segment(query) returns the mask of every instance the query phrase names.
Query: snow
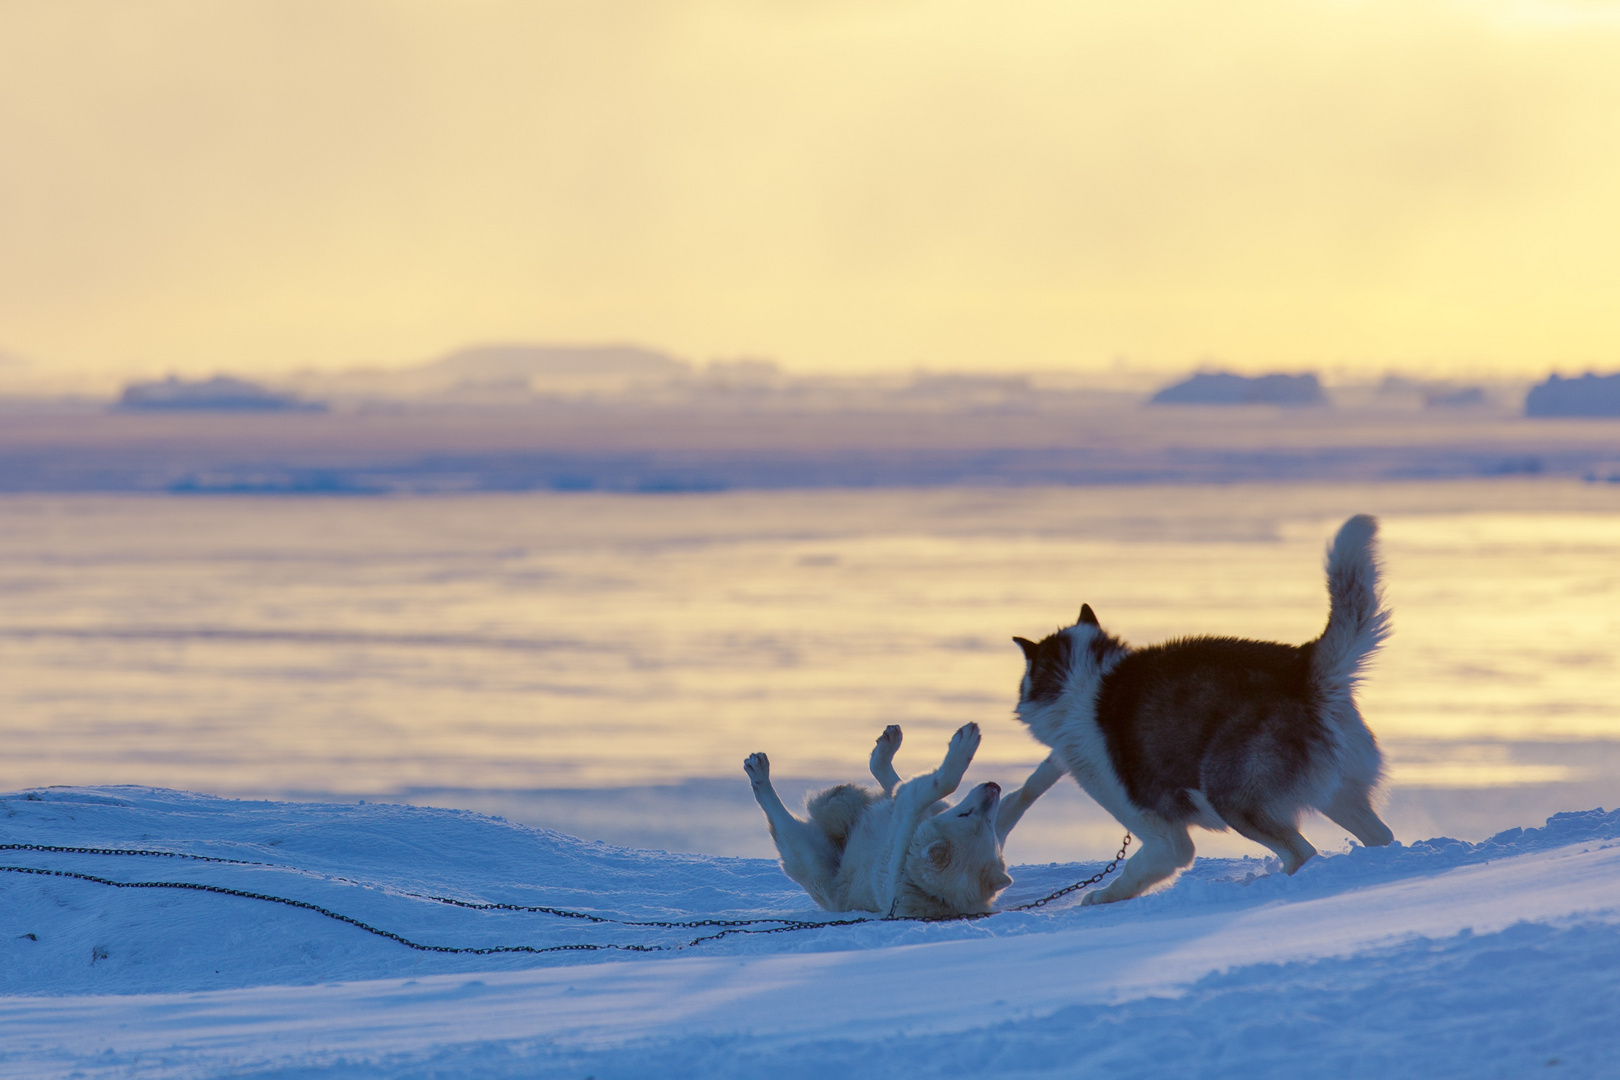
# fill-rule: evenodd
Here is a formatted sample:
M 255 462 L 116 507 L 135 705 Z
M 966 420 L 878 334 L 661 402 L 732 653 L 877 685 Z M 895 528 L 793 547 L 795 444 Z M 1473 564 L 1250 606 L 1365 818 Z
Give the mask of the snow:
M 683 948 L 715 928 L 633 927 L 527 911 L 477 910 L 444 902 L 544 905 L 624 920 L 827 919 L 770 861 L 614 848 L 463 811 L 401 806 L 243 802 L 148 788 L 51 788 L 0 797 L 0 844 L 162 850 L 241 862 L 15 849 L 0 851 L 0 866 L 73 873 L 126 883 L 193 883 L 301 901 L 426 944 L 464 949 L 579 944 L 661 946 L 668 952 L 427 953 L 304 908 L 190 889 L 122 888 L 52 874 L 0 872 L 0 1077 L 422 1076 L 463 1077 L 946 1075 L 1430 1076 L 1615 1075 L 1620 1032 L 1620 811 L 1559 814 L 1540 829 L 1512 830 L 1479 844 L 1443 839 L 1326 854 L 1289 879 L 1258 859 L 1201 859 L 1168 890 L 1117 906 L 1081 909 L 1070 897 L 1041 910 L 957 923 L 870 922 L 786 933 L 742 932 Z M 1091 863 L 1016 867 L 1005 905 L 1037 898 L 1098 869 Z

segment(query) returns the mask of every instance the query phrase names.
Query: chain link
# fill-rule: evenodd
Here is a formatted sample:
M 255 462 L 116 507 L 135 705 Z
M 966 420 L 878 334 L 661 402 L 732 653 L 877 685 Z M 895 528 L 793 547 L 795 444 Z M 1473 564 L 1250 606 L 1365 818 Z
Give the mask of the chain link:
M 160 857 L 229 864 L 255 866 L 294 870 L 299 868 L 270 863 L 159 850 L 60 846 L 29 843 L 0 843 L 0 850 L 35 851 L 39 852 Z
M 782 917 L 734 920 L 709 919 L 685 921 L 643 921 L 623 920 L 577 911 L 546 906 L 472 902 L 428 894 L 399 891 L 399 895 L 472 910 L 496 910 L 547 914 L 597 923 L 662 928 L 692 928 L 740 926 L 768 923 L 823 925 L 819 922 Z M 275 869 L 363 886 L 380 887 L 374 884 L 340 876 L 320 874 L 291 865 L 159 850 L 62 846 L 27 843 L 0 844 L 0 851 L 16 850 L 55 853 L 159 857 Z M 5 867 L 16 872 L 23 872 L 24 868 Z
M 1087 886 L 1097 884 L 1114 871 L 1125 858 L 1132 839 L 1131 833 L 1126 832 L 1121 847 L 1113 860 L 1098 873 L 1092 877 L 1067 887 L 1035 901 L 1005 909 L 1007 911 L 1021 911 L 1037 909 L 1061 897 Z
M 1105 878 L 1123 861 L 1132 838 L 1128 832 L 1116 857 L 1098 874 L 1034 901 L 997 911 L 939 917 L 887 916 L 881 919 L 861 918 L 822 921 L 772 917 L 750 919 L 656 920 L 623 920 L 560 908 L 500 903 L 477 903 L 417 893 L 403 895 L 472 910 L 492 910 L 539 913 L 602 924 L 671 929 L 722 927 L 718 933 L 697 937 L 683 944 L 577 943 L 553 946 L 508 945 L 477 947 L 457 947 L 425 944 L 313 903 L 269 894 L 191 882 L 124 882 L 76 872 L 23 866 L 0 866 L 0 872 L 67 878 L 118 888 L 185 890 L 245 898 L 310 911 L 419 951 L 449 954 L 549 953 L 573 951 L 605 951 L 656 952 L 679 951 L 736 934 L 765 935 L 877 922 L 943 922 L 976 920 L 1007 912 L 1033 910 Z M 157 850 L 79 847 L 11 843 L 0 845 L 0 850 L 12 850 L 84 854 L 159 857 L 290 870 L 306 873 L 298 868 L 269 863 Z M 760 927 L 771 922 L 781 925 Z

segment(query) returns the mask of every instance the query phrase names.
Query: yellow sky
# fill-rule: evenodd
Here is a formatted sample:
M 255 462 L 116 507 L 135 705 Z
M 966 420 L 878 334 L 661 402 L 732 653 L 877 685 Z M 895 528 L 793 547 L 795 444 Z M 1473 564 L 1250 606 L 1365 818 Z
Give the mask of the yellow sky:
M 160 3 L 0 0 L 0 349 L 32 359 L 37 371 L 252 371 L 415 362 L 465 343 L 503 340 L 644 342 L 695 359 L 752 353 L 802 372 L 1107 368 L 1117 356 L 1166 371 L 1214 357 L 1235 367 L 1517 372 L 1620 366 L 1620 0 L 1021 0 L 1006 4 L 916 0 L 518 3 L 314 0 Z

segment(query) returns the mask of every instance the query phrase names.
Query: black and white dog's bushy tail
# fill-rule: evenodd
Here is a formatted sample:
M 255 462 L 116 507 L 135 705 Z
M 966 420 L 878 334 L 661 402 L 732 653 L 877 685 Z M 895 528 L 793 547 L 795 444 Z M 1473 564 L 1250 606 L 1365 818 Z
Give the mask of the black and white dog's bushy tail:
M 1358 515 L 1345 522 L 1327 549 L 1326 570 L 1330 609 L 1327 626 L 1315 645 L 1311 661 L 1312 677 L 1319 687 L 1331 693 L 1349 694 L 1361 677 L 1364 664 L 1390 634 L 1390 613 L 1383 603 L 1376 546 L 1377 520 L 1369 515 Z

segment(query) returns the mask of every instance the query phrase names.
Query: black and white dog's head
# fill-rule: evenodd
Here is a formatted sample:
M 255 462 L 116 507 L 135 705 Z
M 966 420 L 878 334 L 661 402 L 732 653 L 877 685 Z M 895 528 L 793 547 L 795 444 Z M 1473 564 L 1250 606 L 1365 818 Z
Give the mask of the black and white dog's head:
M 1129 650 L 1121 640 L 1103 631 L 1089 604 L 1083 604 L 1076 625 L 1055 632 L 1038 643 L 1022 637 L 1012 638 L 1024 652 L 1026 666 L 1020 689 L 1017 716 L 1026 723 L 1033 723 L 1036 716 L 1062 701 L 1065 697 L 1078 693 L 1085 700 L 1091 700 L 1100 680 Z

